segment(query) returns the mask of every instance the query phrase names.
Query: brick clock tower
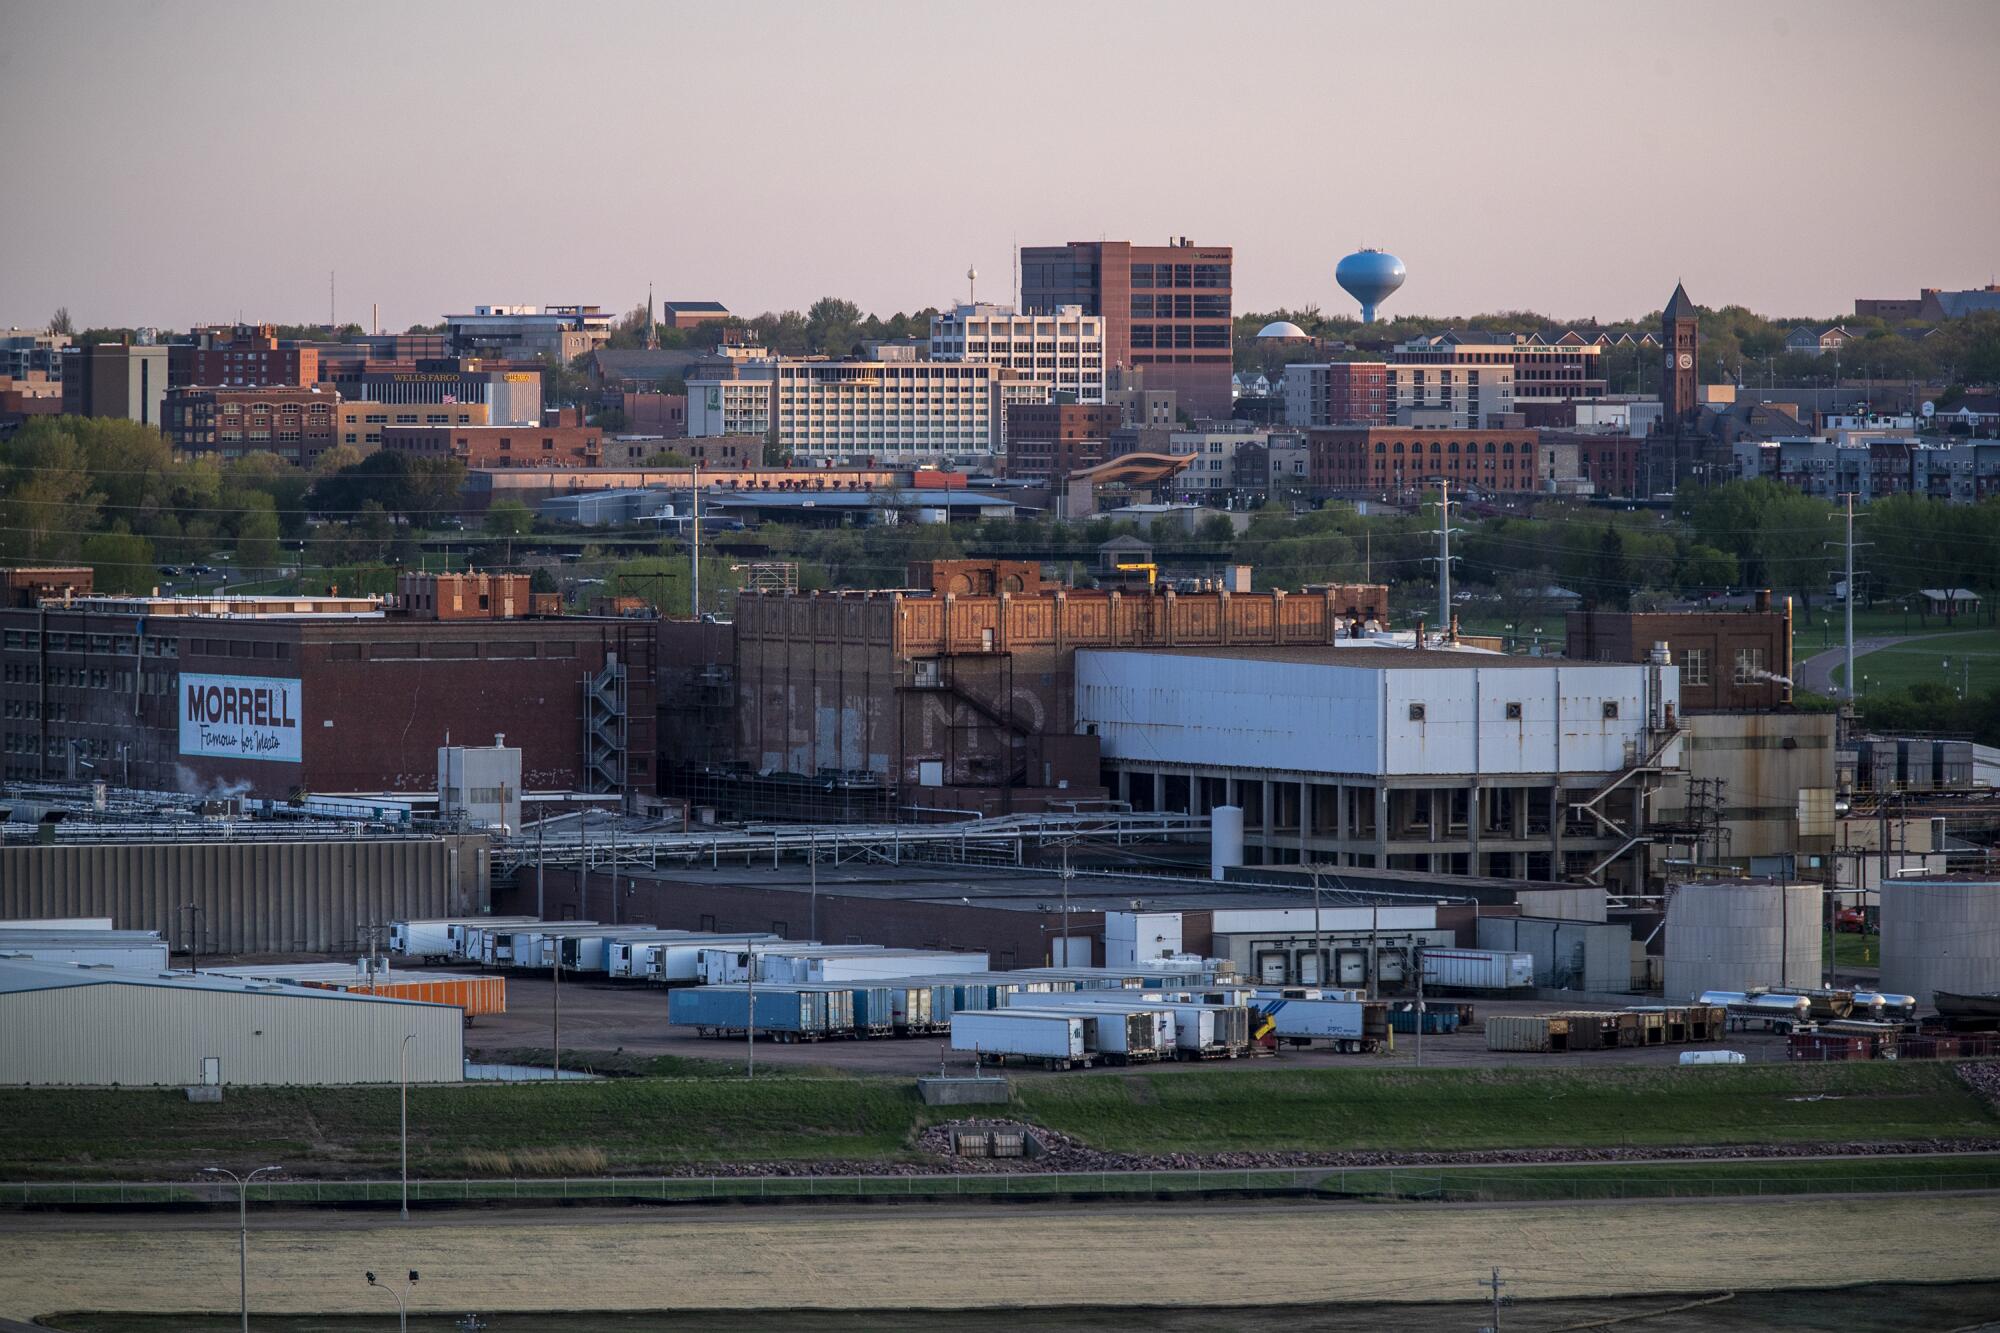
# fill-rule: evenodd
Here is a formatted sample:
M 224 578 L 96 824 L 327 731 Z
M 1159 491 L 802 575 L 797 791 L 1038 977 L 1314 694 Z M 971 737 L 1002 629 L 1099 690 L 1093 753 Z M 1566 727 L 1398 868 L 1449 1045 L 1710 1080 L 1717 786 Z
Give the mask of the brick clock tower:
M 1661 337 L 1664 358 L 1661 396 L 1663 408 L 1662 430 L 1678 435 L 1692 423 L 1698 402 L 1697 371 L 1699 352 L 1698 311 L 1679 283 L 1663 313 Z

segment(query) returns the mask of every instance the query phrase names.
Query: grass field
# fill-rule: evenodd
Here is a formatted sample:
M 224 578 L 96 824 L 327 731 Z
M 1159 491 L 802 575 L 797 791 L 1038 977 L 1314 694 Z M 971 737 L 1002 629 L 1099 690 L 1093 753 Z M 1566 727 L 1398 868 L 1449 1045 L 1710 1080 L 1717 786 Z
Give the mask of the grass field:
M 1827 932 L 1823 938 L 1823 954 L 1835 967 L 1852 966 L 1878 967 L 1881 960 L 1880 935 L 1873 933 L 1841 932 Z
M 1701 1069 L 1621 1067 L 1600 1070 L 1266 1071 L 1236 1067 L 1158 1074 L 1021 1080 L 1011 1113 L 1109 1150 L 1145 1153 L 1275 1149 L 1317 1150 L 1782 1143 L 1975 1137 L 2000 1134 L 2000 1118 L 1941 1065 L 1874 1063 Z M 517 1174 L 635 1173 L 747 1161 L 909 1159 L 919 1129 L 954 1112 L 924 1108 L 906 1079 L 827 1076 L 743 1080 L 639 1078 L 559 1085 L 493 1085 L 411 1090 L 411 1174 L 447 1178 Z M 193 1104 L 171 1091 L 0 1091 L 0 1179 L 177 1179 L 209 1163 L 278 1162 L 295 1178 L 392 1175 L 397 1158 L 397 1089 L 232 1089 L 220 1104 Z
M 1856 667 L 1867 690 L 1902 691 L 1920 683 L 1944 684 L 1956 692 L 1968 685 L 1974 696 L 2000 686 L 2000 630 L 1984 630 L 1943 634 L 1921 640 L 1879 649 L 1857 659 Z M 1835 667 L 1831 679 L 1844 684 L 1845 667 Z
M 1272 1202 L 957 1205 L 604 1213 L 592 1210 L 416 1220 L 252 1213 L 248 1295 L 256 1327 L 273 1315 L 336 1312 L 394 1319 L 394 1302 L 362 1281 L 363 1270 L 420 1270 L 411 1314 L 431 1317 L 507 1311 L 758 1309 L 769 1327 L 802 1327 L 769 1312 L 797 1309 L 906 1310 L 908 1321 L 867 1327 L 949 1327 L 936 1310 L 1008 1311 L 1016 1328 L 1041 1328 L 1040 1309 L 1094 1306 L 1117 1317 L 1109 1327 L 1153 1327 L 1150 1311 L 1215 1304 L 1288 1306 L 1476 1299 L 1493 1265 L 1502 1266 L 1515 1298 L 1558 1299 L 1650 1292 L 1706 1293 L 1923 1278 L 1935 1282 L 2000 1278 L 1994 1202 L 1985 1196 L 1874 1195 L 1870 1197 L 1449 1207 Z M 0 1267 L 0 1312 L 31 1317 L 56 1310 L 229 1312 L 237 1301 L 237 1233 L 229 1220 L 24 1219 L 6 1236 L 10 1261 Z M 1962 1328 L 1977 1315 L 1904 1323 L 1878 1320 L 1852 1307 L 1816 1328 Z M 1285 1324 L 1293 1329 L 1386 1328 L 1385 1321 L 1324 1315 Z M 1505 1324 L 1516 1331 L 1597 1325 L 1603 1317 L 1537 1321 L 1516 1309 Z M 1475 1326 L 1433 1314 L 1415 1329 Z M 513 1328 L 578 1327 L 521 1320 Z M 1226 1315 L 1208 1327 L 1244 1327 Z
M 1274 1072 L 1242 1076 L 1141 1075 L 1120 1079 L 1044 1080 L 1018 1087 L 1017 1100 L 1029 1118 L 1107 1149 L 1136 1152 L 1250 1149 L 1449 1148 L 1770 1143 L 1870 1138 L 1901 1139 L 1993 1133 L 2000 1121 L 1943 1066 L 1858 1064 L 1717 1069 L 1639 1068 L 1559 1073 L 1521 1070 Z

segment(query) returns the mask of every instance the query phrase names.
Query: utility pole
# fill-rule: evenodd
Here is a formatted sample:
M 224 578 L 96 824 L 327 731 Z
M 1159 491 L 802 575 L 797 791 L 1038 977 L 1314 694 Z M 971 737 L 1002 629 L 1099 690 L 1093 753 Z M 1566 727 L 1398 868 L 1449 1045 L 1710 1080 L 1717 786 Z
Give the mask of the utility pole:
M 1066 840 L 1061 844 L 1062 854 L 1061 876 L 1062 888 L 1062 961 L 1059 966 L 1071 966 L 1070 921 L 1069 893 L 1073 872 L 1070 865 L 1070 843 Z
M 757 967 L 754 938 L 746 937 L 746 975 L 747 997 L 746 1032 L 746 1081 L 754 1079 L 755 1033 L 755 986 Z
M 1489 1327 L 1492 1333 L 1500 1333 L 1501 1289 L 1508 1284 L 1499 1277 L 1499 1267 L 1493 1267 L 1490 1279 L 1482 1280 L 1477 1284 L 1491 1290 L 1492 1321 Z
M 1418 945 L 1414 951 L 1417 975 L 1417 992 L 1415 1034 L 1415 1063 L 1421 1069 L 1422 1062 L 1425 1009 L 1424 988 L 1424 965 L 1422 945 Z
M 1366 975 L 1368 986 L 1368 996 L 1371 1000 L 1379 998 L 1377 983 L 1379 956 L 1378 932 L 1379 928 L 1379 898 L 1371 901 L 1371 924 L 1369 936 L 1369 955 L 1366 962 Z
M 1313 953 L 1315 969 L 1315 984 L 1323 987 L 1326 983 L 1325 972 L 1325 954 L 1322 941 L 1321 917 L 1321 875 L 1319 866 L 1316 861 L 1313 866 L 1312 879 L 1314 908 L 1313 937 Z M 1299 981 L 1305 982 L 1302 974 Z
M 1853 530 L 1854 516 L 1854 493 L 1850 492 L 1844 495 L 1845 541 L 1837 543 L 1828 543 L 1844 549 L 1845 565 L 1845 672 L 1844 693 L 1851 706 L 1859 694 L 1856 672 L 1854 626 L 1854 605 L 1856 590 L 1856 577 L 1854 565 L 1854 551 L 1873 543 L 1855 543 Z
M 546 920 L 545 895 L 545 817 L 537 821 L 537 846 L 536 869 L 537 915 L 538 920 Z
M 699 461 L 695 461 L 691 470 L 691 616 L 697 623 L 701 618 L 700 563 L 701 550 Z M 774 378 L 773 385 L 773 405 L 776 401 L 777 388 Z
M 1438 629 L 1441 639 L 1451 634 L 1451 564 L 1454 558 L 1451 554 L 1450 543 L 1453 530 L 1450 525 L 1450 514 L 1452 503 L 1449 498 L 1449 480 L 1440 478 L 1438 555 L 1433 558 L 1438 566 L 1439 609 L 1438 618 Z
M 809 933 L 814 942 L 818 940 L 816 898 L 817 900 L 817 868 L 816 833 L 809 836 L 810 898 L 810 910 Z
M 560 950 L 558 946 L 553 959 L 553 977 L 554 983 L 553 1006 L 552 1046 L 553 1056 L 552 1081 L 560 1081 L 560 983 L 561 969 Z

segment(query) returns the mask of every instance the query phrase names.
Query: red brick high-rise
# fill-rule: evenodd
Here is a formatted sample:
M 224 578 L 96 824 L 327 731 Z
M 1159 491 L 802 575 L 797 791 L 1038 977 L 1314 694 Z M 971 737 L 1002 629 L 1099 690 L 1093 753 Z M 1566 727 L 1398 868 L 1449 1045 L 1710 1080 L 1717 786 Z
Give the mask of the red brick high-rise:
M 1105 367 L 1144 368 L 1148 387 L 1176 390 L 1180 407 L 1191 416 L 1227 419 L 1231 414 L 1233 248 L 1226 246 L 1198 247 L 1184 238 L 1169 246 L 1135 246 L 1128 242 L 1073 242 L 1059 246 L 1023 247 L 1020 253 L 1022 306 L 1025 313 L 1051 313 L 1058 305 L 1081 305 L 1085 314 L 1102 316 L 1105 324 Z

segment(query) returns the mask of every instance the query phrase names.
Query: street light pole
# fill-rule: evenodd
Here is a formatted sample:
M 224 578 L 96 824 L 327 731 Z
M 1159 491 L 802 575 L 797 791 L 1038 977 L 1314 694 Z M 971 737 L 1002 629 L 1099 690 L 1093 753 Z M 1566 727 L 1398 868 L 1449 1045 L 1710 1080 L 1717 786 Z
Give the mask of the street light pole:
M 817 892 L 817 869 L 816 834 L 809 835 L 810 895 L 810 913 L 809 934 L 814 941 L 818 941 L 816 904 Z
M 400 1111 L 401 1127 L 401 1196 L 400 1219 L 406 1223 L 409 1219 L 408 1199 L 409 1195 L 407 1122 L 407 1049 L 416 1034 L 412 1033 L 403 1037 L 399 1054 Z
M 247 1175 L 239 1176 L 228 1168 L 212 1167 L 203 1168 L 204 1173 L 227 1175 L 237 1183 L 239 1191 L 239 1301 L 242 1332 L 248 1333 L 249 1327 L 247 1308 L 247 1185 L 259 1175 L 280 1170 L 279 1166 L 267 1166 L 252 1170 Z
M 407 1310 L 405 1296 L 400 1288 L 378 1281 L 374 1272 L 370 1271 L 364 1274 L 369 1286 L 385 1291 L 395 1299 L 399 1308 L 399 1330 L 403 1333 L 407 1333 Z M 407 1284 L 414 1286 L 420 1278 L 417 1270 L 408 1270 Z

